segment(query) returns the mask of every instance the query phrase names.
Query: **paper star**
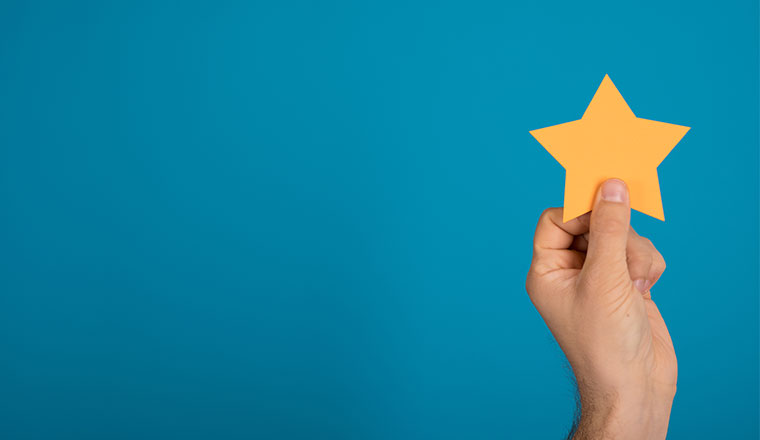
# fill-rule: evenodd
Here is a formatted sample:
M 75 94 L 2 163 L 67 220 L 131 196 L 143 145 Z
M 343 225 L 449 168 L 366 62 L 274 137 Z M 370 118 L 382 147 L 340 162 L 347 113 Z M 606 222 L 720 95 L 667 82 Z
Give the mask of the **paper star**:
M 636 117 L 608 76 L 606 74 L 591 102 L 580 120 L 570 122 L 536 130 L 530 132 L 536 139 L 566 170 L 564 218 L 566 222 L 591 210 L 597 189 L 605 179 L 618 178 L 624 180 L 629 187 L 631 208 L 664 221 L 664 215 L 657 172 L 657 167 L 687 132 L 689 127 L 644 119 Z

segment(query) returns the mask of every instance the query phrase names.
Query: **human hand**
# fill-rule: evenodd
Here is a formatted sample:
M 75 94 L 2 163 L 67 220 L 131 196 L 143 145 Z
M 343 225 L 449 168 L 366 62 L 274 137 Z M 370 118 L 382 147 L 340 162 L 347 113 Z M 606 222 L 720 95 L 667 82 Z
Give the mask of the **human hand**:
M 566 223 L 562 223 L 562 208 L 547 209 L 541 216 L 535 233 L 533 258 L 526 285 L 529 296 L 568 359 L 577 381 L 581 407 L 581 415 L 574 439 L 665 439 L 672 401 L 676 391 L 677 365 L 675 353 L 667 328 L 650 294 L 650 290 L 665 269 L 665 261 L 649 240 L 638 235 L 630 226 L 630 206 L 627 188 L 621 180 L 612 179 L 605 182 L 597 193 L 593 211 Z

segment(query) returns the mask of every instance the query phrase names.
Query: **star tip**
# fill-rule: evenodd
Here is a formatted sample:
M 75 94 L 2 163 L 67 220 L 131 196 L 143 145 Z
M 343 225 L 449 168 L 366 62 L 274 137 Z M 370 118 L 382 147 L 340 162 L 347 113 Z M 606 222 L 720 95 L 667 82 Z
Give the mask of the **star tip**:
M 662 209 L 654 209 L 650 210 L 646 209 L 641 209 L 634 207 L 632 209 L 644 215 L 664 222 L 665 221 L 664 212 Z
M 612 80 L 608 74 L 605 74 L 604 78 L 600 84 L 599 89 L 605 88 L 609 89 L 610 88 L 618 89 L 617 88 Z

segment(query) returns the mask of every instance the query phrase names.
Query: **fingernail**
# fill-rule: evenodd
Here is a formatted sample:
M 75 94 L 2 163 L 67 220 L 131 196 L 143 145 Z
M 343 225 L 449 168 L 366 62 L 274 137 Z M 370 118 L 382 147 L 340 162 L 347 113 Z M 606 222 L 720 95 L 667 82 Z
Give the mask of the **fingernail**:
M 643 279 L 636 279 L 633 283 L 635 288 L 638 290 L 642 293 L 646 292 L 649 286 L 649 280 Z
M 621 203 L 625 201 L 626 193 L 627 192 L 625 184 L 621 180 L 617 179 L 609 179 L 603 183 L 602 187 L 601 192 L 602 199 L 606 201 L 613 202 Z

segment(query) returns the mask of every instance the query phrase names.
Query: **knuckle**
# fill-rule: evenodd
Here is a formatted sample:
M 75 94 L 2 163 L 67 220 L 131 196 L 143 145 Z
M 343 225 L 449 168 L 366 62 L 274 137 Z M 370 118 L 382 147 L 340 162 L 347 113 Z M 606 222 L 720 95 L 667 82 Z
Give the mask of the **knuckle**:
M 534 275 L 532 270 L 530 270 L 527 275 L 525 285 L 526 291 L 530 297 L 532 293 L 535 281 Z
M 665 272 L 663 271 L 667 268 L 666 262 L 662 254 L 657 251 L 656 250 L 655 256 L 655 260 L 657 265 L 660 270 L 660 271 Z
M 666 264 L 665 260 L 663 256 L 654 245 L 651 240 L 647 238 L 643 238 L 648 248 L 649 248 L 653 264 L 659 271 L 664 271 Z
M 536 297 L 539 290 L 538 287 L 538 276 L 532 268 L 528 273 L 526 280 L 525 286 L 527 294 L 531 301 L 535 303 Z
M 538 221 L 539 225 L 542 225 L 551 222 L 551 218 L 557 211 L 561 209 L 562 208 L 546 208 L 541 214 Z

